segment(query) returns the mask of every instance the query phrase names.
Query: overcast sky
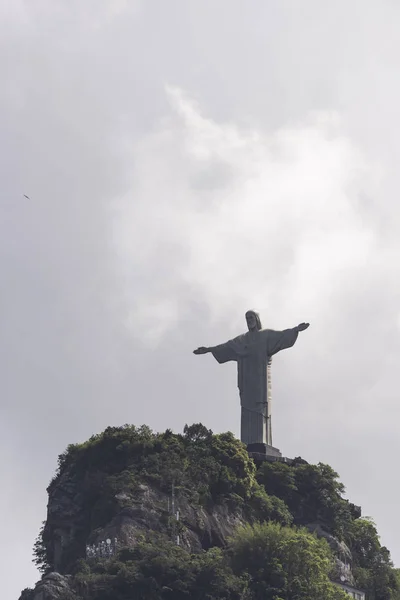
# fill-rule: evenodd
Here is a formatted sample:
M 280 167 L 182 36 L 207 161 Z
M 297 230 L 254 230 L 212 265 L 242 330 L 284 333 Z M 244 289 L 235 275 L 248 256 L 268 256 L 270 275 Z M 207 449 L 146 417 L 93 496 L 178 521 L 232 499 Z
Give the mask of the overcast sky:
M 185 423 L 202 422 L 215 432 L 230 430 L 239 435 L 240 411 L 234 364 L 218 365 L 211 356 L 193 356 L 194 347 L 219 343 L 245 331 L 244 311 L 258 308 L 264 326 L 280 330 L 308 320 L 311 324 L 293 348 L 276 356 L 273 363 L 273 441 L 287 457 L 300 455 L 311 462 L 327 462 L 339 472 L 350 499 L 375 519 L 383 541 L 400 567 L 399 477 L 400 255 L 400 140 L 399 131 L 400 5 L 394 0 L 278 0 L 0 0 L 0 230 L 1 306 L 0 367 L 1 536 L 7 549 L 0 565 L 3 597 L 11 600 L 39 578 L 31 560 L 33 543 L 46 513 L 46 488 L 56 468 L 57 455 L 70 443 L 82 441 L 109 425 L 146 423 L 156 430 L 182 430 Z

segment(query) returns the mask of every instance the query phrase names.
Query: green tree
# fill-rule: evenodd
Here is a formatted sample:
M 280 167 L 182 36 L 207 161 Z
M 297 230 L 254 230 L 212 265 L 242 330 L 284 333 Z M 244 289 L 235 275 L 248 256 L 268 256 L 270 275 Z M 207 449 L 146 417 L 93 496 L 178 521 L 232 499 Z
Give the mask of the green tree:
M 45 529 L 46 521 L 43 521 L 41 528 L 37 537 L 34 544 L 33 553 L 33 561 L 36 566 L 41 573 L 44 574 L 52 570 L 53 565 L 49 555 L 45 541 Z
M 213 432 L 200 423 L 190 425 L 189 427 L 186 423 L 183 431 L 185 439 L 191 441 L 203 441 L 207 443 L 211 441 L 213 434 Z
M 253 600 L 275 600 L 279 598 L 286 600 L 344 600 L 348 597 L 329 580 L 328 576 L 331 568 L 332 558 L 329 548 L 324 540 L 320 540 L 303 529 L 289 528 L 273 523 L 265 523 L 242 527 L 231 541 L 229 549 L 234 574 L 240 574 L 247 573 L 249 578 L 249 589 Z
M 241 600 L 246 598 L 247 583 L 247 579 L 239 576 L 235 576 L 229 564 L 226 556 L 222 550 L 218 548 L 213 548 L 205 552 L 192 556 L 192 563 L 194 574 L 195 574 L 190 599 L 195 600 Z
M 93 571 L 88 572 L 81 563 L 81 571 L 75 575 L 75 586 L 80 590 L 85 589 L 84 595 L 86 600 L 152 600 L 199 600 L 245 600 L 246 580 L 234 575 L 222 549 L 214 548 L 208 551 L 192 555 L 164 538 L 153 535 L 146 541 L 141 541 L 133 548 L 123 549 L 116 560 L 106 563 L 99 563 L 93 567 Z
M 386 547 L 380 545 L 380 541 L 375 524 L 371 519 L 365 518 L 353 521 L 350 531 L 350 546 L 353 558 L 353 571 L 359 586 L 366 590 L 368 595 L 369 600 L 393 600 L 400 597 L 400 583 L 398 575 L 392 564 L 389 552 Z
M 345 538 L 352 519 L 350 507 L 347 501 L 342 498 L 344 491 L 344 486 L 338 479 L 338 474 L 328 465 L 321 463 L 317 465 L 299 464 L 292 466 L 276 463 L 263 463 L 257 474 L 257 479 L 265 488 L 267 493 L 275 495 L 283 500 L 288 506 L 293 515 L 295 524 L 302 525 L 314 522 L 318 522 L 331 533 L 341 538 Z

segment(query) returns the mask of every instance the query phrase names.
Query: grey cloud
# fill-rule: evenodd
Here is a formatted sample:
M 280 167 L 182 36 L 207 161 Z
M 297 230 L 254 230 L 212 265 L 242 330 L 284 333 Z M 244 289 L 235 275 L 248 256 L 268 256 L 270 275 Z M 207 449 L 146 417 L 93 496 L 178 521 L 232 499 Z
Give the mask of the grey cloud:
M 1 509 L 7 516 L 3 532 L 9 552 L 2 564 L 9 598 L 38 578 L 30 564 L 32 544 L 45 513 L 45 488 L 54 472 L 57 454 L 70 442 L 83 440 L 108 425 L 128 422 L 178 430 L 187 422 L 202 421 L 215 431 L 239 429 L 239 408 L 233 364 L 222 367 L 207 358 L 192 356 L 194 346 L 223 341 L 244 329 L 244 310 L 255 305 L 267 327 L 286 327 L 308 319 L 312 324 L 291 351 L 278 356 L 273 364 L 274 438 L 285 454 L 326 461 L 339 471 L 351 498 L 376 519 L 383 541 L 399 562 L 398 530 L 393 523 L 394 501 L 399 491 L 394 475 L 398 450 L 397 364 L 400 358 L 398 203 L 400 147 L 396 127 L 400 90 L 397 82 L 399 9 L 394 2 L 309 3 L 252 1 L 192 2 L 66 2 L 45 0 L 35 3 L 13 0 L 0 7 L 0 151 L 1 368 L 0 442 L 3 459 Z

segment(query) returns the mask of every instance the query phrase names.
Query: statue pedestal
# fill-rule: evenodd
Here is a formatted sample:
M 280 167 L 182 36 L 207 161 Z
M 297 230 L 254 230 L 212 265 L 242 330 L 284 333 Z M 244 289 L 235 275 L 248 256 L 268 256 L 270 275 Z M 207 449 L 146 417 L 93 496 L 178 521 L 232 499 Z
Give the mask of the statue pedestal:
M 260 443 L 247 444 L 247 450 L 250 456 L 255 459 L 273 461 L 277 460 L 282 459 L 282 455 L 279 449 L 267 444 Z

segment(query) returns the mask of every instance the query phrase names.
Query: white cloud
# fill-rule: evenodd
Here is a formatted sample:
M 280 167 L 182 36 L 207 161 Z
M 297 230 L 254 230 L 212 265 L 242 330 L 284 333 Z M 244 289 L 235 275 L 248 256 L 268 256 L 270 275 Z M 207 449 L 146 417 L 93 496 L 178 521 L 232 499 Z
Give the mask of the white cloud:
M 271 133 L 244 131 L 234 124 L 219 123 L 202 115 L 199 107 L 178 88 L 167 87 L 173 113 L 163 120 L 158 130 L 135 145 L 132 155 L 132 176 L 130 192 L 120 201 L 115 222 L 115 241 L 127 273 L 127 296 L 132 307 L 131 323 L 147 321 L 153 344 L 155 330 L 161 336 L 176 324 L 185 307 L 185 298 L 188 293 L 207 306 L 214 320 L 227 316 L 237 321 L 249 304 L 272 312 L 277 323 L 297 312 L 315 313 L 325 306 L 345 274 L 367 265 L 373 258 L 376 241 L 373 229 L 362 219 L 359 209 L 359 195 L 376 185 L 377 173 L 343 131 L 339 116 L 334 113 L 316 113 L 301 123 L 278 129 Z M 141 280 L 141 294 L 137 294 L 138 276 Z

